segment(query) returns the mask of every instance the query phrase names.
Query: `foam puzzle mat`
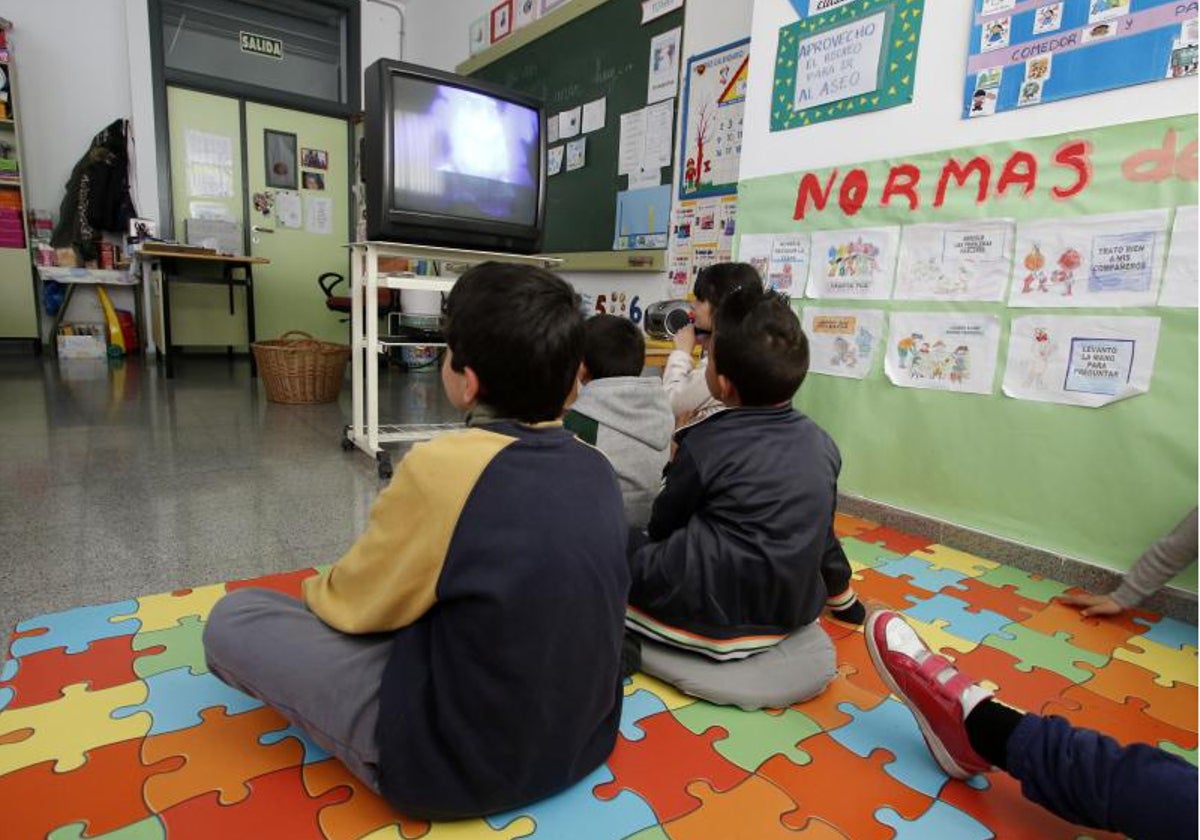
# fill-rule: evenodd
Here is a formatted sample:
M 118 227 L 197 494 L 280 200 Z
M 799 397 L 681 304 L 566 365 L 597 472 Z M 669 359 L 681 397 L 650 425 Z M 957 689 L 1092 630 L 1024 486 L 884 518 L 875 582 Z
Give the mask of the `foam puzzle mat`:
M 1023 798 L 1016 783 L 999 772 L 964 783 L 946 779 L 927 753 L 911 715 L 887 690 L 871 666 L 860 630 L 827 623 L 838 649 L 839 675 L 822 696 L 787 709 L 750 713 L 697 701 L 639 673 L 627 682 L 619 741 L 610 759 L 580 783 L 551 799 L 485 819 L 433 824 L 397 814 L 273 710 L 219 682 L 206 668 L 201 645 L 202 624 L 216 600 L 233 589 L 262 585 L 298 596 L 301 581 L 315 569 L 250 579 L 41 616 L 19 623 L 0 677 L 0 833 L 6 840 L 106 838 L 113 840 L 284 838 L 291 840 L 534 838 L 634 838 L 638 840 L 903 838 L 1067 838 L 1108 836 L 1064 823 Z M 1058 714 L 1127 742 L 1150 742 L 1197 762 L 1197 627 L 1139 610 L 1106 620 L 1085 619 L 1051 599 L 1067 586 L 868 522 L 840 515 L 837 523 L 862 597 L 901 609 L 934 647 L 995 688 L 1000 699 L 1024 709 Z

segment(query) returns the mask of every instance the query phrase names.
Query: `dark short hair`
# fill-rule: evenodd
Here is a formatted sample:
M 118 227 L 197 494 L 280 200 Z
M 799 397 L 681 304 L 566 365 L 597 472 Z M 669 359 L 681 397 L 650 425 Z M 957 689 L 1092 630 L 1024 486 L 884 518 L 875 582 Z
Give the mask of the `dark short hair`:
M 584 362 L 592 379 L 640 375 L 645 363 L 645 340 L 641 330 L 628 319 L 609 314 L 602 314 L 589 318 L 585 323 L 585 339 Z
M 447 299 L 445 332 L 455 372 L 471 366 L 480 380 L 480 400 L 504 416 L 525 422 L 541 422 L 560 418 L 566 400 L 575 383 L 583 356 L 584 321 L 578 296 L 564 280 L 541 268 L 489 261 L 470 268 L 459 277 Z
M 741 289 L 729 295 L 717 310 L 710 363 L 736 387 L 742 404 L 748 406 L 769 406 L 790 400 L 803 382 L 809 366 L 808 342 L 797 316 L 786 300 L 775 292 L 758 289 Z
M 747 263 L 738 262 L 716 263 L 699 271 L 692 291 L 697 300 L 710 304 L 714 310 L 718 309 L 727 296 L 738 289 L 746 288 L 763 289 L 762 279 L 754 267 Z

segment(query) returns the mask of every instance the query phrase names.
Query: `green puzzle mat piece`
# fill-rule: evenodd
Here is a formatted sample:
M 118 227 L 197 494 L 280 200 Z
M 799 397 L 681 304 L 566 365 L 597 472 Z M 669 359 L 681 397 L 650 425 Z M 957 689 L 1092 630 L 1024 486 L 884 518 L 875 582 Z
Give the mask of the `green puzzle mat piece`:
M 845 537 L 840 540 L 844 551 L 847 557 L 851 562 L 867 568 L 873 568 L 890 561 L 902 558 L 904 555 L 890 551 L 879 545 L 868 543 L 853 537 Z
M 149 632 L 139 633 L 134 637 L 132 646 L 135 651 L 141 651 L 160 645 L 167 649 L 163 652 L 139 657 L 134 660 L 134 671 L 142 679 L 180 667 L 189 667 L 193 675 L 208 673 L 202 640 L 202 621 L 195 615 L 184 616 L 174 627 Z
M 1162 741 L 1157 745 L 1165 751 L 1178 756 L 1189 762 L 1194 766 L 1198 766 L 1198 749 L 1187 750 L 1172 742 L 1166 741 Z
M 89 836 L 88 840 L 165 840 L 166 836 L 165 829 L 161 821 L 156 817 L 152 816 L 109 833 Z M 73 823 L 54 830 L 47 836 L 47 840 L 83 840 L 85 827 L 85 823 Z
M 1048 603 L 1052 598 L 1065 592 L 1069 588 L 1066 584 L 1050 579 L 1034 579 L 1030 573 L 1012 567 L 1002 566 L 989 570 L 977 578 L 982 582 L 1000 589 L 1009 584 L 1014 586 L 1017 594 L 1030 599 Z
M 789 708 L 779 715 L 762 712 L 747 712 L 735 707 L 699 703 L 675 710 L 673 714 L 682 725 L 698 735 L 703 733 L 712 726 L 723 727 L 730 735 L 714 741 L 713 748 L 726 759 L 748 771 L 754 772 L 769 758 L 777 754 L 783 754 L 795 764 L 808 764 L 811 760 L 809 754 L 795 745 L 804 739 L 820 733 L 821 727 L 802 713 Z
M 1027 673 L 1034 665 L 1060 674 L 1078 684 L 1090 679 L 1094 674 L 1076 665 L 1075 662 L 1084 662 L 1101 668 L 1111 660 L 1108 656 L 1079 648 L 1070 643 L 1070 634 L 1064 631 L 1059 631 L 1050 636 L 1014 623 L 1001 629 L 1000 634 L 1010 634 L 1016 638 L 1010 640 L 1003 635 L 991 634 L 984 638 L 983 643 L 1010 654 L 1020 660 L 1017 669 Z

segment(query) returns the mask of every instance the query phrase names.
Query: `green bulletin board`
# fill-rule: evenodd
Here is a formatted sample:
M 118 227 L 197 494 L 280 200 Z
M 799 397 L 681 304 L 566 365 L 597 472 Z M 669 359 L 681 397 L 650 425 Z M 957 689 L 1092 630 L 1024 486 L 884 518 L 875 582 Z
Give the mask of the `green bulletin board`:
M 606 96 L 605 128 L 586 134 L 586 166 L 571 172 L 564 171 L 548 178 L 544 251 L 552 253 L 610 251 L 613 247 L 618 191 L 625 188 L 625 178 L 617 173 L 621 114 L 646 107 L 651 39 L 683 25 L 683 8 L 642 25 L 642 0 L 573 0 L 509 38 L 515 43 L 533 34 L 537 36 L 505 54 L 506 40 L 459 66 L 458 71 L 534 95 L 543 101 L 548 116 Z M 662 168 L 666 182 L 670 183 L 671 167 Z
M 844 454 L 841 490 L 1028 544 L 1120 569 L 1128 568 L 1151 542 L 1168 532 L 1197 499 L 1198 351 L 1196 310 L 1155 307 L 1053 310 L 1060 315 L 1147 315 L 1161 319 L 1156 364 L 1149 393 L 1097 409 L 1015 400 L 999 393 L 1011 319 L 1048 310 L 1010 309 L 1003 303 L 970 302 L 821 300 L 820 305 L 905 311 L 981 312 L 1000 315 L 1002 328 L 997 385 L 990 396 L 898 388 L 885 379 L 880 359 L 864 381 L 810 374 L 796 403 L 832 434 Z M 739 234 L 765 234 L 1000 218 L 1029 221 L 1197 204 L 1196 115 L 1178 117 L 827 169 L 746 180 L 739 183 Z M 1195 589 L 1195 565 L 1184 575 L 1183 584 Z M 887 189 L 915 177 L 914 189 Z
M 770 129 L 775 132 L 893 107 L 912 101 L 924 0 L 863 0 L 799 20 L 780 29 L 773 88 Z

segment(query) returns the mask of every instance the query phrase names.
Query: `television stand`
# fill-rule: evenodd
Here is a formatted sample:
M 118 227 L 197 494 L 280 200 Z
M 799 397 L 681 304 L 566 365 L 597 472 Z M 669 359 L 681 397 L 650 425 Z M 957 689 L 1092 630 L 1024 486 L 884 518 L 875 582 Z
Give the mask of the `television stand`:
M 449 292 L 463 269 L 492 260 L 552 269 L 561 263 L 560 259 L 388 242 L 370 241 L 350 244 L 351 278 L 352 422 L 344 431 L 342 446 L 347 451 L 357 448 L 375 459 L 380 479 L 390 479 L 393 473 L 391 455 L 381 444 L 422 441 L 444 432 L 462 428 L 461 424 L 379 424 L 379 375 L 377 357 L 389 348 L 406 344 L 378 333 L 378 289 Z M 388 258 L 427 260 L 440 265 L 437 275 L 389 275 L 379 273 L 379 259 Z M 421 341 L 412 343 L 428 346 L 436 342 Z M 449 266 L 455 266 L 456 272 L 443 271 Z

